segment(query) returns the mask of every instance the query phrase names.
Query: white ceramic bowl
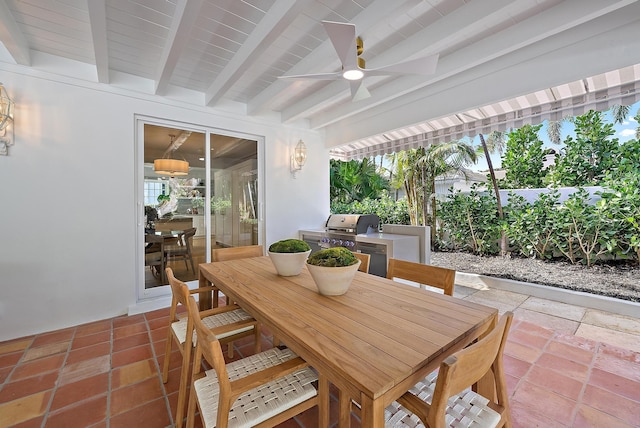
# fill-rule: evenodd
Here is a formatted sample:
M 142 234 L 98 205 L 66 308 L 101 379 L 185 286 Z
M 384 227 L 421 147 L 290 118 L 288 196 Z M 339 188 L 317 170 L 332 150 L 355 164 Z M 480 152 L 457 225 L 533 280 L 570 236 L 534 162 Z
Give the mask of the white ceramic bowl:
M 267 252 L 277 272 L 281 276 L 294 276 L 300 274 L 311 251 L 309 250 L 305 252 L 295 253 L 281 253 Z
M 361 261 L 359 259 L 356 264 L 343 267 L 331 267 L 311 265 L 307 263 L 307 267 L 317 287 L 320 294 L 328 296 L 333 296 L 342 295 L 346 293 L 360 265 Z

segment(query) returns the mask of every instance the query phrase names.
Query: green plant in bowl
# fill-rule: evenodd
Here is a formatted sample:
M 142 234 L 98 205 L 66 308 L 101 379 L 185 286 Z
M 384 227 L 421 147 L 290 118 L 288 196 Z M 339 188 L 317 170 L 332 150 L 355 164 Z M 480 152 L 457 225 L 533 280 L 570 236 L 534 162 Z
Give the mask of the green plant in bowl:
M 311 251 L 310 246 L 304 241 L 297 239 L 285 239 L 274 243 L 269 246 L 268 254 L 277 272 L 281 276 L 294 276 L 300 274 L 304 266 L 305 262 Z
M 270 245 L 269 252 L 278 253 L 299 253 L 309 251 L 311 250 L 310 246 L 304 241 L 297 239 L 286 239 L 284 240 L 278 241 Z
M 311 255 L 307 261 L 307 268 L 311 275 L 317 287 L 320 294 L 327 296 L 337 296 L 345 294 L 348 290 L 361 262 L 352 252 L 343 247 L 335 247 L 321 250 Z
M 358 258 L 349 250 L 343 247 L 333 247 L 331 248 L 323 249 L 313 254 L 308 258 L 307 263 L 315 266 L 336 267 L 341 267 L 354 265 L 358 262 Z

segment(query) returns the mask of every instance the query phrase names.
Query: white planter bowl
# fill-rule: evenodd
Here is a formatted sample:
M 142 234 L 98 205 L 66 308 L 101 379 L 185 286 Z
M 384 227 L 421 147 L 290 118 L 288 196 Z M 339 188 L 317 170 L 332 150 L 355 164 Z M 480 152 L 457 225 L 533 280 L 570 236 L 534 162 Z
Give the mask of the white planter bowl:
M 359 259 L 356 264 L 343 267 L 331 267 L 311 265 L 307 263 L 307 267 L 317 287 L 320 294 L 328 296 L 333 296 L 342 295 L 346 293 L 360 265 L 361 261 Z
M 292 276 L 299 275 L 311 251 L 309 250 L 305 252 L 295 253 L 281 253 L 267 252 L 279 276 Z

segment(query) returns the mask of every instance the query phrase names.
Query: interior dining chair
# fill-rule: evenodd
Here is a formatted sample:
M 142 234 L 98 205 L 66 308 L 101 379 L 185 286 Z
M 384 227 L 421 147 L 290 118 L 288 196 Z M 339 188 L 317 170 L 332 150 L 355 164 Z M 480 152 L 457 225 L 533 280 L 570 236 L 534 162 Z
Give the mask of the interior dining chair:
M 370 254 L 368 254 L 357 252 L 353 252 L 353 253 L 361 262 L 361 263 L 358 269 L 359 271 L 367 273 L 369 272 L 370 258 Z
M 145 267 L 149 267 L 154 277 L 159 278 L 162 284 L 166 284 L 165 270 L 165 260 L 164 237 L 153 234 L 145 234 Z
M 316 405 L 327 405 L 324 409 L 328 414 L 328 400 L 323 404 L 321 397 L 328 397 L 328 383 L 325 379 L 318 380 L 318 376 L 305 361 L 288 349 L 273 348 L 258 354 L 226 364 L 218 338 L 201 322 L 194 298 L 189 296 L 189 325 L 195 329 L 197 340 L 193 369 L 193 375 L 188 409 L 187 428 L 193 428 L 197 409 L 204 427 L 269 427 L 277 425 Z M 203 357 L 212 369 L 201 373 Z M 317 381 L 318 387 L 313 386 Z
M 182 305 L 187 308 L 190 295 L 204 291 L 211 292 L 213 287 L 203 287 L 190 290 L 186 284 L 175 277 L 171 268 L 166 268 L 166 272 L 172 292 L 172 302 L 170 310 L 170 324 L 168 329 L 163 366 L 163 382 L 167 383 L 168 379 L 171 352 L 174 341 L 182 355 L 182 361 L 176 415 L 176 428 L 182 426 L 193 346 L 193 330 L 188 324 L 188 317 L 177 318 L 178 305 Z M 254 352 L 259 353 L 261 349 L 260 329 L 256 320 L 249 314 L 234 304 L 199 312 L 203 324 L 210 329 L 220 343 L 228 343 L 230 356 L 233 355 L 233 341 L 247 336 L 254 335 L 255 345 Z
M 184 260 L 186 268 L 189 271 L 189 263 L 191 267 L 191 271 L 195 274 L 196 273 L 193 259 L 192 247 L 193 249 L 193 238 L 196 232 L 197 228 L 189 228 L 178 234 L 177 243 L 165 246 L 165 252 L 169 261 Z
M 478 341 L 446 358 L 441 364 L 438 371 L 434 372 L 385 409 L 385 427 L 424 426 L 432 428 L 467 426 L 487 428 L 507 426 L 511 426 L 509 403 L 503 364 L 503 353 L 512 319 L 513 313 L 508 311 L 501 318 L 496 327 Z M 477 383 L 477 392 L 472 388 Z
M 264 256 L 264 250 L 262 245 L 250 245 L 248 246 L 244 246 L 221 248 L 216 248 L 211 250 L 211 258 L 212 262 L 226 261 L 254 257 L 259 257 Z M 214 292 L 214 302 L 218 302 L 218 291 L 217 288 Z M 227 296 L 226 301 L 227 306 L 230 302 Z
M 446 295 L 453 296 L 454 289 L 455 275 L 456 271 L 451 269 L 435 266 L 396 259 L 390 258 L 388 262 L 387 277 L 389 279 L 397 278 L 418 283 L 422 285 L 426 285 L 442 289 Z

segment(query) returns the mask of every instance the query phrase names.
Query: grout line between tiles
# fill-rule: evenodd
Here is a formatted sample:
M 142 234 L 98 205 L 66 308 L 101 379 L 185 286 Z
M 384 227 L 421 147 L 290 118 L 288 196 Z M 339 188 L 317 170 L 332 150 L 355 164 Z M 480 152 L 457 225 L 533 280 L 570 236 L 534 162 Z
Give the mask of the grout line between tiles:
M 167 391 L 163 382 L 162 375 L 163 377 L 162 369 L 159 364 L 155 346 L 153 339 L 152 333 L 150 328 L 146 314 L 144 314 L 145 325 L 147 330 L 147 333 L 150 343 L 153 361 L 153 363 L 156 368 L 157 373 L 161 388 L 163 392 L 164 399 L 166 408 L 169 416 L 170 426 L 175 426 L 175 423 L 171 409 L 171 404 L 169 401 L 169 395 Z M 168 325 L 169 320 L 167 320 L 167 324 L 168 328 L 170 328 Z M 169 358 L 166 355 L 165 358 Z
M 593 352 L 591 361 L 588 367 L 587 374 L 584 381 L 580 392 L 576 400 L 576 404 L 571 417 L 571 421 L 572 427 L 575 423 L 575 419 L 577 418 L 579 408 L 582 403 L 583 398 L 594 367 L 597 359 L 597 356 L 600 351 L 601 342 L 595 342 L 595 348 Z
M 106 428 L 110 427 L 111 408 L 112 388 L 113 361 L 114 339 L 114 318 L 111 318 L 110 323 L 110 336 L 109 340 L 110 344 L 109 359 L 109 369 L 107 389 L 107 399 L 105 417 L 105 422 Z
M 43 418 L 41 428 L 45 428 L 47 420 L 51 411 L 51 407 L 61 380 L 61 375 L 68 359 L 71 351 L 73 341 L 77 333 L 77 327 L 75 327 L 71 338 L 68 343 L 67 350 L 65 356 L 61 365 L 57 370 L 58 374 L 56 381 L 51 391 L 51 395 L 49 399 L 49 402 L 43 414 Z

